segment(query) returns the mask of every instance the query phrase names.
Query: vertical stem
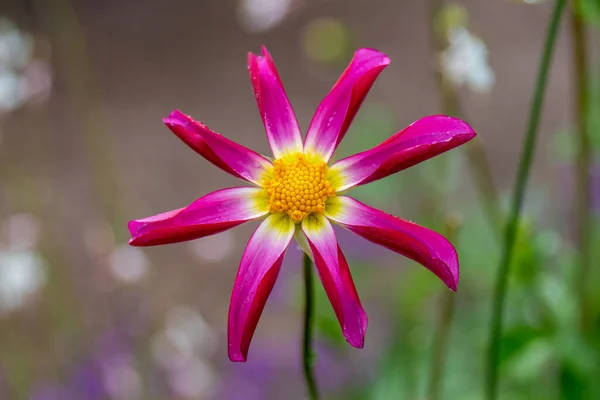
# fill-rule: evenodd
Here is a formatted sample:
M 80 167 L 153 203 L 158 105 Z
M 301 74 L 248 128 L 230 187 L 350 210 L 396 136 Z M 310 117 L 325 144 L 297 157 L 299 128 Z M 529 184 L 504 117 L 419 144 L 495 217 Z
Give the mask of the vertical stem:
M 503 223 L 503 215 L 500 203 L 498 191 L 493 179 L 492 170 L 481 139 L 478 135 L 468 145 L 466 152 L 469 169 L 473 178 L 481 200 L 483 204 L 484 212 L 494 232 L 501 232 Z
M 431 363 L 428 400 L 438 400 L 442 398 L 441 395 L 443 387 L 443 375 L 448 347 L 450 329 L 452 322 L 454 313 L 455 293 L 447 290 L 441 296 L 442 307 L 438 325 L 435 331 L 435 336 L 433 346 L 433 355 Z
M 56 66 L 63 80 L 74 111 L 77 115 L 83 134 L 86 156 L 89 161 L 96 197 L 106 220 L 110 223 L 118 242 L 125 242 L 124 229 L 120 229 L 126 219 L 120 203 L 122 199 L 112 144 L 106 119 L 100 90 L 97 85 L 89 53 L 85 30 L 81 24 L 72 0 L 56 0 L 51 2 L 40 0 L 32 0 L 33 7 L 48 31 L 53 44 Z
M 431 365 L 428 393 L 428 400 L 438 400 L 442 398 L 441 395 L 443 387 L 443 376 L 448 347 L 450 329 L 452 324 L 454 313 L 455 293 L 445 289 L 440 298 L 442 305 L 439 321 L 435 331 L 435 335 L 433 345 L 433 355 Z M 446 236 L 449 241 L 454 242 L 456 238 L 461 219 L 451 214 L 446 219 Z
M 580 270 L 577 275 L 576 292 L 579 296 L 579 306 L 581 313 L 580 326 L 582 331 L 586 331 L 590 321 L 589 305 L 587 299 L 587 282 L 590 266 L 591 224 L 591 217 L 590 213 L 591 201 L 590 165 L 591 161 L 589 133 L 589 111 L 588 80 L 585 27 L 578 9 L 581 0 L 574 0 L 572 4 L 573 8 L 571 14 L 572 20 L 573 60 L 575 87 L 575 111 L 578 153 L 576 161 L 576 200 L 575 204 L 576 210 L 576 233 L 579 250 L 579 260 Z
M 556 0 L 546 37 L 541 61 L 540 63 L 532 101 L 529 120 L 524 140 L 524 145 L 519 165 L 509 217 L 504 234 L 504 240 L 500 266 L 497 274 L 496 285 L 493 302 L 489 348 L 487 363 L 486 387 L 485 391 L 486 399 L 492 400 L 497 398 L 498 365 L 501 343 L 502 320 L 510 265 L 517 236 L 521 209 L 527 184 L 529 172 L 534 152 L 539 121 L 542 108 L 547 79 L 562 13 L 565 6 L 566 0 Z
M 498 191 L 494 182 L 492 171 L 481 137 L 478 136 L 468 144 L 466 154 L 469 170 L 480 198 L 483 204 L 484 212 L 494 232 L 501 231 L 503 218 Z M 428 13 L 431 41 L 431 45 L 434 52 L 436 69 L 435 76 L 442 113 L 459 118 L 465 119 L 456 87 L 444 77 L 438 59 L 440 55 L 448 46 L 447 40 L 436 29 L 436 24 L 441 15 L 440 12 L 445 4 L 445 0 L 429 0 Z
M 312 269 L 312 263 L 310 257 L 304 253 L 303 265 L 305 286 L 305 300 L 306 298 L 304 325 L 303 348 L 303 369 L 310 400 L 317 400 L 319 397 L 313 369 L 313 353 L 312 348 L 313 326 L 314 296 Z
M 434 54 L 436 67 L 435 76 L 441 109 L 444 114 L 460 117 L 461 112 L 460 101 L 456 88 L 443 75 L 439 62 L 439 56 L 447 47 L 446 32 L 438 32 L 436 28 L 445 0 L 429 0 L 428 5 L 431 46 Z M 436 334 L 433 344 L 433 356 L 431 363 L 428 392 L 429 400 L 440 400 L 443 387 L 443 377 L 445 361 L 447 354 L 450 328 L 453 322 L 455 294 L 446 290 L 441 296 L 442 307 L 438 324 L 435 330 Z M 475 185 L 485 205 L 485 211 L 493 228 L 499 225 L 501 216 L 497 193 L 491 176 L 491 172 L 485 151 L 479 141 L 471 144 L 467 153 L 467 157 L 472 174 L 475 179 Z M 449 241 L 454 241 L 458 224 L 452 222 L 457 222 L 453 217 L 446 220 L 446 234 Z M 446 27 L 442 25 L 442 30 L 447 31 Z

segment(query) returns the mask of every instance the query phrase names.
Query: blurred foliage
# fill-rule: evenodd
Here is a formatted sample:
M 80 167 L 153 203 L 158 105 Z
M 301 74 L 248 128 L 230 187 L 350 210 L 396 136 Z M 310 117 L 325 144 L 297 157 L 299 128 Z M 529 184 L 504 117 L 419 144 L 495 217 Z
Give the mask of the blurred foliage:
M 303 41 L 305 51 L 309 58 L 316 62 L 341 64 L 345 63 L 347 59 L 353 52 L 351 36 L 349 29 L 338 19 L 321 17 L 323 18 L 317 18 L 311 21 L 306 28 Z
M 43 207 L 45 183 L 20 154 L 1 147 L 0 221 L 5 224 L 15 213 L 29 212 L 42 222 L 40 242 L 25 251 L 46 262 L 45 281 L 21 295 L 23 302 L 11 309 L 0 307 L 0 399 L 20 400 L 157 399 L 268 399 L 278 388 L 299 387 L 298 337 L 289 334 L 287 324 L 260 333 L 272 335 L 263 344 L 255 337 L 248 365 L 232 366 L 225 360 L 216 360 L 212 352 L 218 337 L 224 344 L 224 327 L 213 330 L 198 312 L 171 304 L 176 298 L 156 288 L 171 285 L 169 293 L 179 292 L 182 283 L 122 281 L 115 272 L 136 262 L 133 258 L 120 259 L 116 253 L 125 244 L 115 238 L 114 226 L 72 233 L 60 212 Z M 561 198 L 534 180 L 529 189 L 527 210 L 521 222 L 512 269 L 501 358 L 501 400 L 572 399 L 600 399 L 600 273 L 600 267 L 590 272 L 590 307 L 595 319 L 589 332 L 582 332 L 579 325 L 580 304 L 576 287 L 578 255 L 572 238 L 570 216 L 557 215 Z M 316 284 L 316 334 L 319 344 L 314 356 L 327 399 L 374 400 L 425 399 L 437 323 L 447 289 L 425 269 L 397 254 L 361 249 L 351 243 L 344 247 L 359 293 L 369 300 L 365 305 L 371 319 L 367 349 L 359 353 L 347 345 L 322 285 Z M 463 219 L 454 241 L 460 255 L 461 279 L 449 332 L 449 347 L 441 386 L 444 399 L 480 400 L 490 315 L 490 300 L 501 246 L 466 175 L 465 150 L 461 148 L 388 178 L 352 190 L 352 196 L 395 215 L 441 231 L 446 217 L 456 212 Z M 319 17 L 309 22 L 302 37 L 302 47 L 309 61 L 336 67 L 347 62 L 353 52 L 353 33 L 342 19 Z M 390 106 L 366 100 L 335 155 L 337 159 L 374 147 L 411 121 L 399 121 Z M 553 127 L 552 143 L 542 143 L 550 152 L 553 168 L 571 168 L 576 156 L 573 128 L 567 126 Z M 448 28 L 467 25 L 470 17 L 465 7 L 450 4 L 433 24 L 446 38 Z M 25 250 L 11 248 L 8 227 L 0 232 L 0 276 L 7 277 L 17 255 Z M 304 299 L 299 278 L 285 294 L 284 310 L 301 309 Z M 600 25 L 600 1 L 582 0 L 579 11 L 590 24 Z M 600 153 L 600 112 L 591 112 L 589 123 L 596 160 Z M 600 260 L 600 205 L 595 204 L 592 260 Z M 589 93 L 593 110 L 600 110 L 600 77 L 597 72 L 589 77 Z M 15 286 L 7 283 L 23 276 L 14 274 L 0 282 L 0 299 L 14 299 Z M 165 253 L 149 253 L 169 269 L 188 257 L 184 247 L 177 247 L 178 262 L 165 260 Z M 560 181 L 557 191 L 567 202 L 572 191 L 572 180 Z M 286 7 L 276 21 L 261 22 L 261 32 L 282 23 L 289 12 Z M 64 160 L 44 161 L 45 152 L 27 154 L 33 159 L 43 160 L 41 170 Z M 112 201 L 125 203 L 114 188 L 103 194 Z M 107 385 L 112 372 L 130 386 Z M 46 132 L 36 129 L 28 142 L 38 142 Z M 86 253 L 80 257 L 63 254 L 65 247 Z M 180 269 L 177 282 L 185 281 L 190 270 Z M 186 288 L 194 299 L 199 296 L 196 288 Z M 230 288 L 220 286 L 214 290 L 220 293 Z M 110 165 L 114 154 L 103 160 Z M 87 394 L 93 387 L 96 397 Z
M 583 16 L 585 21 L 593 24 L 597 26 L 600 25 L 600 0 L 580 0 L 576 3 L 579 7 L 577 11 Z

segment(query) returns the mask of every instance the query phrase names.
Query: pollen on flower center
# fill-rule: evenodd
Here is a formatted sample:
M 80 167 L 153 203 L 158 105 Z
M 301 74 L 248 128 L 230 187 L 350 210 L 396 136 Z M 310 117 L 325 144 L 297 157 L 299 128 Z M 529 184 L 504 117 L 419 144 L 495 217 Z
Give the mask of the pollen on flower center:
M 266 180 L 264 186 L 269 197 L 268 203 L 270 212 L 285 212 L 296 222 L 300 222 L 310 213 L 324 211 L 326 200 L 336 195 L 335 190 L 327 179 L 327 165 L 321 161 L 312 162 L 306 159 L 305 155 L 301 153 L 274 160 L 274 170 L 272 178 Z

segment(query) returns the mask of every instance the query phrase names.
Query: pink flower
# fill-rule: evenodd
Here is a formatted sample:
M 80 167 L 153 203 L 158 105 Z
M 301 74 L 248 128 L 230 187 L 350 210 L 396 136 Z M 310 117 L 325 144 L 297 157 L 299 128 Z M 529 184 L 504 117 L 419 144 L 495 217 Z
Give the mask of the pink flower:
M 382 212 L 345 195 L 347 190 L 385 177 L 456 147 L 472 139 L 476 134 L 466 122 L 447 116 L 431 116 L 420 119 L 376 147 L 327 165 L 377 76 L 391 62 L 385 54 L 372 49 L 359 49 L 342 75 L 317 108 L 303 144 L 300 128 L 271 56 L 263 46 L 260 57 L 249 53 L 248 66 L 258 107 L 274 157 L 273 161 L 212 131 L 203 124 L 176 110 L 164 122 L 178 137 L 214 165 L 247 182 L 253 186 L 223 189 L 206 195 L 186 207 L 129 223 L 132 246 L 149 246 L 186 241 L 218 233 L 251 220 L 264 219 L 250 238 L 243 255 L 232 292 L 228 321 L 228 351 L 231 361 L 245 361 L 251 340 L 264 306 L 279 272 L 284 254 L 293 239 L 312 257 L 348 343 L 359 349 L 363 346 L 367 322 L 344 255 L 337 242 L 332 223 L 337 223 L 353 232 L 418 262 L 434 273 L 452 290 L 456 290 L 459 277 L 458 257 L 453 246 L 436 232 Z

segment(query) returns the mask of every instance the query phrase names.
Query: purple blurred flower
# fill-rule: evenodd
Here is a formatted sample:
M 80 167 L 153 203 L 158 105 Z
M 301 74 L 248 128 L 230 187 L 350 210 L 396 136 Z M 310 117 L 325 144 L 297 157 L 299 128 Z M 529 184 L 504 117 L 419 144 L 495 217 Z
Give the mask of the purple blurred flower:
M 33 389 L 32 393 L 29 398 L 29 400 L 61 400 L 68 399 L 70 395 L 68 390 L 63 387 L 57 385 L 51 384 L 43 384 Z
M 132 352 L 133 340 L 131 336 L 123 330 L 114 329 L 101 334 L 92 344 L 92 349 L 87 353 L 82 355 L 78 362 L 72 366 L 67 374 L 63 385 L 48 383 L 41 384 L 33 389 L 30 394 L 29 400 L 63 400 L 67 399 L 88 400 L 105 400 L 109 398 L 122 399 L 120 398 L 137 399 L 141 390 L 139 378 L 133 366 L 133 356 Z
M 226 364 L 220 385 L 213 393 L 211 399 L 220 400 L 262 400 L 272 398 L 283 398 L 289 400 L 306 398 L 305 389 L 302 379 L 297 378 L 302 375 L 301 348 L 295 344 L 301 339 L 296 335 L 286 335 L 286 340 L 274 341 L 275 340 L 256 342 L 254 350 L 255 354 L 253 364 Z M 370 379 L 370 371 L 375 370 L 375 358 L 371 348 L 367 347 L 363 352 L 358 353 L 346 351 L 346 348 L 335 348 L 323 341 L 315 343 L 317 380 L 319 385 L 326 395 L 342 394 L 351 388 L 366 382 Z

